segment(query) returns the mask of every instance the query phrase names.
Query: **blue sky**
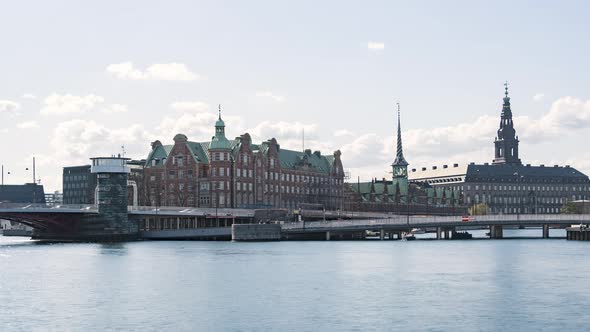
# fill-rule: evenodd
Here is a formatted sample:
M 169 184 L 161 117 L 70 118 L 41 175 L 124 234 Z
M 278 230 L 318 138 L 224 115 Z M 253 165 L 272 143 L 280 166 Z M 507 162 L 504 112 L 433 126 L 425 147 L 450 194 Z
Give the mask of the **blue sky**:
M 306 130 L 306 147 L 328 153 L 341 148 L 345 167 L 356 178 L 384 177 L 394 156 L 395 102 L 401 102 L 407 160 L 416 167 L 455 162 L 487 162 L 493 158 L 493 141 L 501 106 L 504 80 L 510 81 L 516 128 L 522 142 L 521 157 L 526 163 L 569 164 L 590 172 L 590 154 L 581 149 L 590 128 L 590 94 L 588 88 L 588 5 L 582 1 L 290 1 L 110 1 L 90 2 L 68 1 L 23 1 L 3 3 L 0 31 L 3 49 L 0 65 L 0 137 L 4 167 L 12 171 L 8 183 L 31 181 L 27 168 L 32 156 L 37 156 L 39 176 L 50 190 L 61 190 L 61 166 L 83 163 L 92 155 L 118 153 L 124 144 L 129 156 L 142 158 L 148 153 L 150 141 L 158 139 L 169 143 L 176 132 L 183 132 L 193 140 L 206 140 L 212 135 L 216 104 L 222 104 L 230 137 L 249 131 L 258 141 L 275 136 L 284 148 L 301 149 L 301 128 Z

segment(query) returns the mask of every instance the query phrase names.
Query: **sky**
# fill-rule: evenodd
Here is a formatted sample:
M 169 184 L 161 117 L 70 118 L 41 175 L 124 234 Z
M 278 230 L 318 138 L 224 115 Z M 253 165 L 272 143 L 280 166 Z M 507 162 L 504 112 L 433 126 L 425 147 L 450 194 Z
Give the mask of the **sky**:
M 154 139 L 170 145 L 176 133 L 183 133 L 194 141 L 207 141 L 212 137 L 219 103 L 229 139 L 249 132 L 256 143 L 275 137 L 283 148 L 301 150 L 303 129 L 307 148 L 329 154 L 341 149 L 344 167 L 353 180 L 387 177 L 395 157 L 396 103 L 401 103 L 404 155 L 413 168 L 454 163 L 492 162 L 493 142 L 499 122 L 505 80 L 509 82 L 515 126 L 521 141 L 520 154 L 524 163 L 571 165 L 590 175 L 590 153 L 586 148 L 590 125 L 590 61 L 588 3 L 584 1 L 157 1 L 1 1 L 0 40 L 0 162 L 5 168 L 5 184 L 32 182 L 31 161 L 36 157 L 38 178 L 48 191 L 62 190 L 61 175 L 63 166 L 87 164 L 90 157 L 123 153 L 130 158 L 146 158 Z

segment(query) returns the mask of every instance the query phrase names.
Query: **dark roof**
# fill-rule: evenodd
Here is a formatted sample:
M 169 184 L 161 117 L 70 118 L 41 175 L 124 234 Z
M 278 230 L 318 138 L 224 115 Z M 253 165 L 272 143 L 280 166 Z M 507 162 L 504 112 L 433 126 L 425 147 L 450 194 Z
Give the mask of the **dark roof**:
M 21 203 L 45 203 L 45 195 L 43 185 L 32 184 L 18 185 L 0 185 L 0 202 Z
M 588 181 L 588 176 L 572 167 L 538 166 L 520 165 L 502 164 L 492 165 L 494 164 L 486 165 L 469 164 L 467 171 L 467 181 L 477 179 L 498 177 L 507 178 L 511 177 L 515 178 L 519 177 L 530 178 L 561 178 L 576 179 Z
M 311 151 L 301 152 L 280 148 L 278 152 L 279 160 L 282 168 L 287 169 L 295 169 L 307 159 L 307 163 L 313 168 L 322 173 L 329 173 L 333 166 L 335 159 L 333 155 L 326 156 L 317 152 L 311 153 Z M 175 145 L 155 145 L 144 162 L 147 167 L 152 167 L 152 160 L 155 160 L 155 166 L 161 166 L 163 163 L 163 159 L 168 157 L 174 146 Z M 211 142 L 197 142 L 187 141 L 186 143 L 196 161 L 200 163 L 209 163 L 209 150 L 211 146 Z M 260 144 L 250 144 L 252 151 L 266 154 L 268 150 L 268 144 L 264 143 Z M 235 155 L 239 149 L 241 142 L 239 139 L 236 139 L 227 141 Z

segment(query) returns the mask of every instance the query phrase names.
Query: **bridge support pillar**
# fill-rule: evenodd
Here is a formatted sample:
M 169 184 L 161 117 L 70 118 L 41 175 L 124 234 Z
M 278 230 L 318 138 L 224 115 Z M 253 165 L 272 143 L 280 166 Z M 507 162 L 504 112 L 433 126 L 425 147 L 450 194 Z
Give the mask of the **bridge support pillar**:
M 450 239 L 450 230 L 446 229 L 444 231 L 444 239 L 446 240 Z
M 331 237 L 330 231 L 327 231 L 326 234 L 326 241 L 330 241 L 330 237 Z
M 437 227 L 436 230 L 436 239 L 439 240 L 442 238 L 442 229 L 441 227 Z
M 545 225 L 547 224 L 543 225 L 543 230 L 542 237 L 546 239 L 550 238 L 549 237 L 549 225 Z
M 503 227 L 500 225 L 494 225 L 490 226 L 490 238 L 493 239 L 502 239 L 503 237 Z
M 385 238 L 385 233 L 384 229 L 381 229 L 380 232 L 380 240 L 384 240 Z

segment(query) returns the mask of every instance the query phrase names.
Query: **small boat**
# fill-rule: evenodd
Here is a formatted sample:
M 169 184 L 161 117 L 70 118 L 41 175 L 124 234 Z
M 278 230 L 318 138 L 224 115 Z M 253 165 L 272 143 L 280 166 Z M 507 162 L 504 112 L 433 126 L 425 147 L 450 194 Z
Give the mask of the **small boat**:
M 411 231 L 412 234 L 424 234 L 427 232 L 423 229 L 417 228 L 413 228 Z
M 409 241 L 411 241 L 416 240 L 416 236 L 415 238 L 414 234 L 410 233 L 404 233 L 404 236 L 403 234 L 402 240 Z

